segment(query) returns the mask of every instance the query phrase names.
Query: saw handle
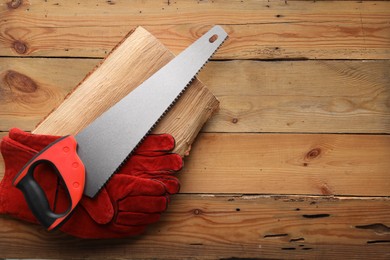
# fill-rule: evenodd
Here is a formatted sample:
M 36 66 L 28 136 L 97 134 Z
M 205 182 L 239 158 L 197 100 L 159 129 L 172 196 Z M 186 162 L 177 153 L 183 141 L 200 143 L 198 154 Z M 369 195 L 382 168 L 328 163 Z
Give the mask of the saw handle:
M 85 168 L 77 153 L 77 142 L 73 136 L 65 136 L 50 144 L 30 160 L 19 172 L 12 184 L 22 191 L 29 207 L 40 223 L 45 226 L 48 230 L 52 230 L 65 221 L 68 216 L 74 209 L 81 199 L 84 190 L 85 182 Z M 66 192 L 70 201 L 70 204 L 67 210 L 61 213 L 54 213 L 50 207 L 48 200 L 43 190 L 34 178 L 33 174 L 36 167 L 41 164 L 46 164 L 51 167 L 65 185 Z M 57 183 L 52 184 L 57 186 Z

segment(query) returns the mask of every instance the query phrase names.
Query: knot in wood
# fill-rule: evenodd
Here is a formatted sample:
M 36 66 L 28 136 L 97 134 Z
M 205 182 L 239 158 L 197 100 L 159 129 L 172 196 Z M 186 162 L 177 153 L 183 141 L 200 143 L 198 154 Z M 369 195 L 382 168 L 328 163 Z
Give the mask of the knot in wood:
M 194 215 L 198 215 L 202 214 L 202 211 L 199 209 L 194 209 L 193 212 Z
M 311 150 L 306 154 L 306 159 L 311 160 L 317 158 L 321 153 L 321 149 L 319 148 L 315 148 Z
M 26 93 L 32 93 L 38 90 L 38 85 L 29 77 L 18 72 L 12 70 L 8 70 L 4 77 L 5 84 L 6 83 L 10 89 L 15 89 L 21 92 Z
M 7 7 L 10 9 L 17 9 L 20 5 L 21 7 L 22 1 L 23 0 L 11 0 L 11 1 L 7 3 Z
M 14 42 L 13 45 L 14 50 L 19 54 L 26 54 L 28 49 L 27 45 L 21 41 L 18 40 Z

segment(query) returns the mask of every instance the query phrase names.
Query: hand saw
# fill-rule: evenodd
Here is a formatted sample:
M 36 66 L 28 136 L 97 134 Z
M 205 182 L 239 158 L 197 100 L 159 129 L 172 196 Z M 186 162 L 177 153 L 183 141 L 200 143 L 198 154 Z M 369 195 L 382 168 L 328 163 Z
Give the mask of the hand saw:
M 214 27 L 121 100 L 105 112 L 75 136 L 70 135 L 65 136 L 50 144 L 37 154 L 23 167 L 15 178 L 13 184 L 22 191 L 29 206 L 36 217 L 49 231 L 64 222 L 79 202 L 84 194 L 89 197 L 94 197 L 111 176 L 131 154 L 136 147 L 151 130 L 174 103 L 203 66 L 214 53 L 227 37 L 227 33 L 219 26 Z M 41 164 L 48 164 L 60 178 L 66 188 L 70 203 L 66 212 L 56 213 L 51 210 L 46 195 L 33 176 L 35 168 Z

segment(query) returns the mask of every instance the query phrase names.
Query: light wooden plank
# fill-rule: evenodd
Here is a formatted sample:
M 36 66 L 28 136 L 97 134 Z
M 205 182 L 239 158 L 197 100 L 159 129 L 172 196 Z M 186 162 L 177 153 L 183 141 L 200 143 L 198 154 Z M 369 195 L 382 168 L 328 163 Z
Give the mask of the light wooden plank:
M 0 26 L 0 55 L 69 56 L 104 57 L 127 32 L 141 24 L 176 54 L 214 24 L 222 24 L 231 37 L 214 58 L 221 59 L 283 59 L 298 58 L 321 59 L 390 59 L 390 29 L 387 23 L 390 16 L 390 3 L 386 1 L 371 1 L 358 3 L 351 1 L 318 1 L 314 2 L 304 1 L 294 1 L 287 4 L 283 2 L 253 1 L 231 1 L 227 2 L 209 1 L 205 3 L 190 1 L 181 1 L 168 5 L 163 1 L 146 2 L 142 1 L 118 3 L 114 2 L 100 2 L 60 1 L 54 4 L 50 2 L 37 4 L 26 2 L 16 8 L 8 8 L 5 0 L 3 0 L 1 17 L 3 21 Z
M 390 200 L 384 199 L 323 198 L 291 196 L 287 197 L 235 196 L 207 196 L 181 195 L 174 196 L 168 211 L 157 225 L 150 228 L 145 235 L 133 239 L 111 240 L 84 240 L 74 239 L 58 232 L 49 234 L 40 227 L 22 223 L 6 217 L 0 217 L 0 256 L 4 258 L 77 258 L 133 258 L 184 259 L 188 258 L 215 259 L 235 258 L 300 259 L 305 258 L 326 259 L 389 259 Z
M 100 62 L 100 60 L 88 59 L 76 60 L 78 59 L 61 59 L 57 60 L 47 59 L 16 59 L 0 58 L 0 130 L 7 131 L 12 127 L 17 127 L 22 129 L 31 131 L 45 116 L 62 102 L 64 98 L 85 76 L 90 71 Z
M 220 110 L 206 125 L 203 132 L 274 132 L 359 133 L 390 133 L 390 61 L 373 60 L 373 61 L 297 61 L 270 62 L 250 61 L 229 61 L 209 62 L 198 76 L 220 100 Z M 12 127 L 18 127 L 31 131 L 39 121 L 62 101 L 65 95 L 90 71 L 101 61 L 100 59 L 24 58 L 0 58 L 0 130 L 5 131 Z
M 273 194 L 308 194 L 331 195 L 384 196 L 390 196 L 390 160 L 390 135 L 349 135 L 327 134 L 201 134 L 193 146 L 190 157 L 186 159 L 184 168 L 180 176 L 182 187 L 181 191 L 185 193 L 210 193 Z
M 169 25 L 178 24 L 195 24 L 199 23 L 210 24 L 214 23 L 216 19 L 222 24 L 236 24 L 267 23 L 276 18 L 284 22 L 293 22 L 310 20 L 321 22 L 328 21 L 335 21 L 343 16 L 344 20 L 359 20 L 366 13 L 369 19 L 381 19 L 381 16 L 389 15 L 387 1 L 363 1 L 359 2 L 353 1 L 290 1 L 260 0 L 248 0 L 244 2 L 240 0 L 220 1 L 194 1 L 190 0 L 172 1 L 152 1 L 134 0 L 130 2 L 125 1 L 86 0 L 81 2 L 76 0 L 60 0 L 53 3 L 49 1 L 40 1 L 36 2 L 26 1 L 15 1 L 11 7 L 8 0 L 1 0 L 0 13 L 8 19 L 11 15 L 22 14 L 43 19 L 48 27 L 56 27 L 66 24 L 76 25 L 81 21 L 87 26 L 99 24 L 109 26 L 123 24 L 123 20 L 131 20 L 131 24 L 139 24 L 156 25 L 165 24 Z M 107 19 L 104 21 L 94 21 L 92 17 Z M 122 19 L 112 19 L 118 17 Z
M 178 176 L 181 182 L 181 193 L 248 194 L 292 194 L 315 195 L 381 196 L 390 196 L 390 177 L 389 173 L 390 165 L 390 135 L 344 135 L 310 134 L 200 134 L 193 146 L 189 157 L 185 159 L 185 166 Z M 0 179 L 4 173 L 4 163 L 0 159 Z
M 44 118 L 32 132 L 38 134 L 65 135 L 78 133 L 108 109 L 128 94 L 172 59 L 174 55 L 153 36 L 142 27 L 138 27 L 121 41 L 106 58 L 87 75 L 66 97 L 60 105 Z M 218 101 L 204 85 L 199 80 L 194 79 L 180 98 L 161 120 L 153 133 L 171 133 L 175 138 L 176 146 L 174 151 L 184 157 L 200 129 L 218 107 Z M 18 84 L 13 85 L 19 88 Z
M 221 104 L 219 112 L 207 125 L 203 131 L 210 132 L 304 132 L 327 133 L 331 132 L 358 133 L 390 133 L 390 61 L 298 61 L 276 62 L 242 61 L 232 61 L 228 62 L 211 62 L 208 67 L 199 74 L 200 78 L 220 100 Z

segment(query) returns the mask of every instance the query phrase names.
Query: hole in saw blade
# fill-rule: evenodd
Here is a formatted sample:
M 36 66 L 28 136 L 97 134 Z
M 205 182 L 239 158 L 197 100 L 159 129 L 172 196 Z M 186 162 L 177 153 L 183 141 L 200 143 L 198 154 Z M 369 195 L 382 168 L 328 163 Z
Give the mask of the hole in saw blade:
M 213 43 L 218 39 L 218 35 L 216 34 L 212 35 L 209 39 L 209 42 L 212 43 Z

